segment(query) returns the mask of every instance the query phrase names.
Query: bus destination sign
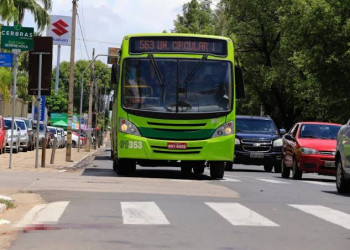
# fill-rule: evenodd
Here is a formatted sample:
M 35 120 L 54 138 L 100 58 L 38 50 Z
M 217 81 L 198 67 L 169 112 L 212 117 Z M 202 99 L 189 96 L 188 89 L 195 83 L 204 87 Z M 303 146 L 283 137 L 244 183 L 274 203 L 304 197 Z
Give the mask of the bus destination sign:
M 129 51 L 131 54 L 152 53 L 183 53 L 206 54 L 210 54 L 222 56 L 227 56 L 227 41 L 218 39 L 203 38 L 193 37 L 130 37 Z

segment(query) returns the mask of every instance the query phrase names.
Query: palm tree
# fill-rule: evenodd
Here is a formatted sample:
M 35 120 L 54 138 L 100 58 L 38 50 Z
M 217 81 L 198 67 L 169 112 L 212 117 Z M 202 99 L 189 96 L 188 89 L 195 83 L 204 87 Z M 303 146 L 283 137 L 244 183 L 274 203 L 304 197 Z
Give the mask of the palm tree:
M 18 16 L 17 14 L 17 10 L 14 5 L 14 1 L 12 0 L 0 0 L 0 18 L 5 21 L 7 22 L 11 22 L 12 21 Z
M 33 14 L 36 24 L 37 22 L 38 27 L 41 31 L 44 30 L 45 26 L 49 23 L 50 19 L 48 11 L 50 11 L 52 7 L 52 0 L 0 0 L 1 1 L 12 1 L 14 2 L 14 6 L 17 8 L 18 12 L 18 17 L 16 21 L 14 22 L 17 23 L 22 24 L 25 12 L 25 11 L 29 11 Z M 41 6 L 38 2 L 42 3 L 42 5 Z

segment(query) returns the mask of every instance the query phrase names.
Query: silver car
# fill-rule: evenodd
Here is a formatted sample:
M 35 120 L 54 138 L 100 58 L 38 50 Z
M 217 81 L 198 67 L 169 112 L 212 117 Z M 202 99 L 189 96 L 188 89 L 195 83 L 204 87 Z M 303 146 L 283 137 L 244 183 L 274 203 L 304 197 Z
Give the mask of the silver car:
M 338 133 L 337 141 L 336 162 L 337 171 L 336 180 L 336 185 L 338 193 L 345 193 L 350 192 L 350 119 L 346 124 L 342 126 Z
M 30 145 L 29 144 L 29 138 L 28 129 L 26 124 L 24 120 L 16 118 L 15 121 L 15 122 L 20 129 L 20 148 L 22 148 L 23 152 L 27 152 L 28 149 Z
M 14 127 L 13 134 L 11 132 L 12 123 L 12 119 L 10 118 L 4 118 L 4 120 L 5 126 L 9 128 L 7 132 L 8 136 L 6 145 L 6 149 L 8 149 L 10 150 L 12 146 L 12 149 L 14 153 L 15 153 L 19 152 L 20 148 L 20 135 L 21 137 L 20 129 L 17 125 L 15 121 L 14 123 Z M 13 144 L 11 145 L 11 137 L 13 137 Z

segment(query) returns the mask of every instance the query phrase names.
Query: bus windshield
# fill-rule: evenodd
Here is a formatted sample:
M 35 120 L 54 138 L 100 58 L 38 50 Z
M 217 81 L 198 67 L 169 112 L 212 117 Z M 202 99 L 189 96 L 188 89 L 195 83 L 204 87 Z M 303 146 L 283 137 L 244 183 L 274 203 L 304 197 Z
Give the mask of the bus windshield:
M 122 85 L 123 107 L 127 109 L 132 109 L 155 112 L 170 113 L 208 113 L 232 110 L 232 65 L 229 61 L 217 60 L 207 60 L 203 58 L 202 60 L 185 58 L 181 59 L 137 58 L 138 59 L 124 59 Z

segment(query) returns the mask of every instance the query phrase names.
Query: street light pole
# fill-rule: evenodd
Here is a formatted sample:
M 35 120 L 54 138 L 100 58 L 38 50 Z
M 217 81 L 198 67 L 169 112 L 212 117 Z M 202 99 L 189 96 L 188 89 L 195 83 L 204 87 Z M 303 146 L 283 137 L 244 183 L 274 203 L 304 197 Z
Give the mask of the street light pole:
M 68 106 L 68 118 L 67 135 L 67 139 L 66 158 L 66 162 L 70 162 L 72 161 L 71 157 L 72 139 L 72 131 L 73 109 L 73 104 L 74 82 L 74 64 L 75 42 L 75 34 L 76 26 L 77 4 L 77 0 L 73 0 L 72 3 L 73 3 L 72 22 L 71 46 L 70 57 L 70 68 L 69 85 Z

